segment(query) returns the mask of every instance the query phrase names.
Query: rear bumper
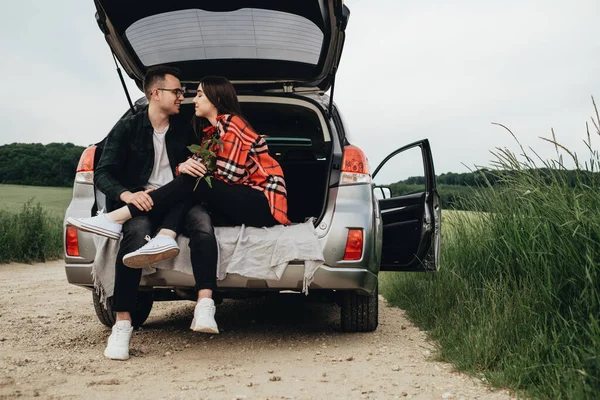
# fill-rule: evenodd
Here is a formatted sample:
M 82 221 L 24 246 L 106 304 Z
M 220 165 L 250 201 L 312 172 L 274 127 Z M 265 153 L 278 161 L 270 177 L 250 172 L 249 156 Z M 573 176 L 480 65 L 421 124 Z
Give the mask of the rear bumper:
M 370 294 L 374 291 L 377 284 L 377 276 L 367 269 L 331 267 L 324 265 L 317 270 L 314 276 L 314 280 L 309 287 L 310 290 L 355 290 Z M 229 275 L 223 280 L 217 282 L 218 291 L 239 290 L 289 290 L 302 291 L 304 268 L 303 263 L 290 263 L 280 280 L 267 280 L 253 279 L 234 274 Z M 143 288 L 190 288 L 194 286 L 194 280 L 193 276 L 170 270 L 158 270 L 154 274 L 143 276 L 139 286 Z M 92 268 L 91 264 L 67 264 L 65 268 L 67 277 L 69 283 L 81 286 L 92 287 L 93 281 L 91 272 Z

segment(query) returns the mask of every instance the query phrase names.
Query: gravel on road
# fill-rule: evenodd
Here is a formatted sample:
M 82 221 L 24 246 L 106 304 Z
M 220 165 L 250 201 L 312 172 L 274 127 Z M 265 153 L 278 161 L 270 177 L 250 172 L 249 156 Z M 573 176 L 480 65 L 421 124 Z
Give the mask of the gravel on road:
M 189 301 L 155 302 L 151 315 L 141 329 L 134 331 L 131 344 L 131 358 L 127 361 L 114 361 L 103 358 L 103 352 L 110 329 L 100 324 L 94 313 L 91 291 L 67 283 L 62 260 L 31 265 L 13 263 L 0 266 L 0 398 L 99 399 L 338 399 L 510 399 L 507 391 L 491 391 L 479 380 L 453 371 L 451 365 L 431 360 L 434 346 L 425 335 L 407 320 L 402 310 L 387 306 L 380 296 L 380 326 L 374 333 L 341 333 L 339 326 L 339 310 L 336 304 L 317 302 L 310 296 L 284 294 L 249 300 L 226 300 L 217 307 L 217 321 L 222 332 L 218 335 L 195 333 L 189 329 L 194 303 Z

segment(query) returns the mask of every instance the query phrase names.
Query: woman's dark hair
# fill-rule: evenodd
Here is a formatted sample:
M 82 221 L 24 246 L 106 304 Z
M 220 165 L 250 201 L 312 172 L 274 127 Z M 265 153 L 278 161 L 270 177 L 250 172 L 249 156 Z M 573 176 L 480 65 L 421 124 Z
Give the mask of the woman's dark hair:
M 251 127 L 241 114 L 241 110 L 236 91 L 230 81 L 226 77 L 212 76 L 205 76 L 199 83 L 198 88 L 201 88 L 204 94 L 208 99 L 217 109 L 218 115 L 225 114 L 230 114 L 240 117 L 251 129 Z M 194 116 L 192 122 L 195 131 L 198 136 L 202 137 L 202 130 L 211 124 L 206 118 Z

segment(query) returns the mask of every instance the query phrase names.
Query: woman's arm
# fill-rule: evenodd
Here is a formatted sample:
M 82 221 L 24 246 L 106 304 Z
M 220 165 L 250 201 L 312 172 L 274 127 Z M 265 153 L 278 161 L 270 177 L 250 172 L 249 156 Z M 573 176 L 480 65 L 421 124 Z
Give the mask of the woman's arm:
M 231 116 L 223 119 L 220 124 L 224 130 L 220 137 L 222 144 L 222 148 L 217 151 L 217 158 L 215 176 L 229 184 L 237 184 L 242 183 L 248 178 L 249 174 L 246 165 L 251 145 L 256 135 L 244 122 L 242 119 L 236 116 Z

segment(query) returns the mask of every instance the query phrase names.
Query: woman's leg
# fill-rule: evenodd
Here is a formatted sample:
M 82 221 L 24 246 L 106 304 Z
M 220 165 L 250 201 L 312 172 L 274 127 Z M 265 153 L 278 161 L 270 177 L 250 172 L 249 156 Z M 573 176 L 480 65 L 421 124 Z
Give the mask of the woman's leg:
M 107 217 L 112 221 L 119 224 L 123 224 L 130 219 L 136 216 L 142 215 L 153 212 L 156 209 L 164 209 L 174 205 L 185 199 L 192 191 L 194 187 L 196 178 L 183 174 L 173 180 L 169 183 L 155 190 L 148 192 L 154 204 L 153 208 L 149 211 L 140 210 L 134 205 L 128 204 L 108 213 Z
M 125 206 L 128 210 L 131 217 L 142 215 L 155 209 L 167 209 L 185 200 L 189 197 L 193 190 L 196 183 L 196 178 L 186 174 L 182 174 L 167 184 L 155 190 L 148 192 L 148 195 L 151 197 L 154 204 L 152 210 L 148 211 L 139 210 L 135 205 L 129 204 Z
M 195 289 L 200 298 L 207 297 L 212 297 L 212 292 L 216 287 L 217 265 L 218 254 L 217 243 L 211 218 L 204 206 L 200 205 L 196 205 L 189 210 L 186 216 L 184 234 L 190 238 L 189 244 L 192 267 L 196 284 Z
M 217 325 L 214 317 L 216 309 L 212 297 L 213 292 L 216 288 L 216 283 L 218 252 L 216 239 L 212 222 L 207 210 L 202 205 L 196 205 L 190 209 L 186 216 L 184 233 L 188 235 L 190 239 L 189 244 L 191 257 L 191 261 L 195 282 L 195 289 L 198 294 L 198 301 L 194 313 L 194 318 L 191 325 L 191 329 L 198 332 L 215 333 L 219 333 Z
M 245 225 L 256 227 L 270 227 L 280 223 L 272 216 L 267 199 L 263 192 L 245 185 L 230 185 L 217 179 L 212 179 L 212 187 L 209 187 L 203 180 L 192 194 L 195 202 L 206 201 L 209 209 L 213 215 L 215 220 L 224 221 L 226 225 L 231 226 Z
M 84 231 L 90 232 L 113 239 L 119 239 L 121 235 L 122 225 L 133 217 L 144 215 L 151 215 L 159 213 L 166 215 L 172 207 L 190 197 L 196 182 L 196 178 L 186 175 L 181 175 L 163 187 L 147 193 L 152 197 L 154 205 L 152 209 L 148 211 L 139 210 L 135 205 L 128 204 L 107 214 L 102 214 L 97 216 L 85 218 L 77 218 L 69 217 L 66 222 Z M 175 230 L 168 235 L 175 238 Z M 178 219 L 174 216 L 174 220 Z
M 145 214 L 151 216 L 160 222 L 158 233 L 146 243 L 134 251 L 128 253 L 123 256 L 123 263 L 130 268 L 143 268 L 177 256 L 181 251 L 175 239 L 180 230 L 180 226 L 191 205 L 191 197 L 186 199 L 169 207 L 155 207 L 149 212 Z
M 185 174 L 178 177 L 166 185 L 149 193 L 154 203 L 153 209 L 149 211 L 143 211 L 131 204 L 105 215 L 81 219 L 69 218 L 67 222 L 81 229 L 116 239 L 120 236 L 121 224 L 134 217 L 166 210 L 188 198 L 192 198 L 195 203 L 207 202 L 211 212 L 215 213 L 218 219 L 225 221 L 228 226 L 246 225 L 256 227 L 269 227 L 279 224 L 272 215 L 266 198 L 262 192 L 245 185 L 230 185 L 218 179 L 212 178 L 210 187 L 203 178 L 196 184 L 197 179 Z M 125 217 L 116 218 L 117 213 Z

